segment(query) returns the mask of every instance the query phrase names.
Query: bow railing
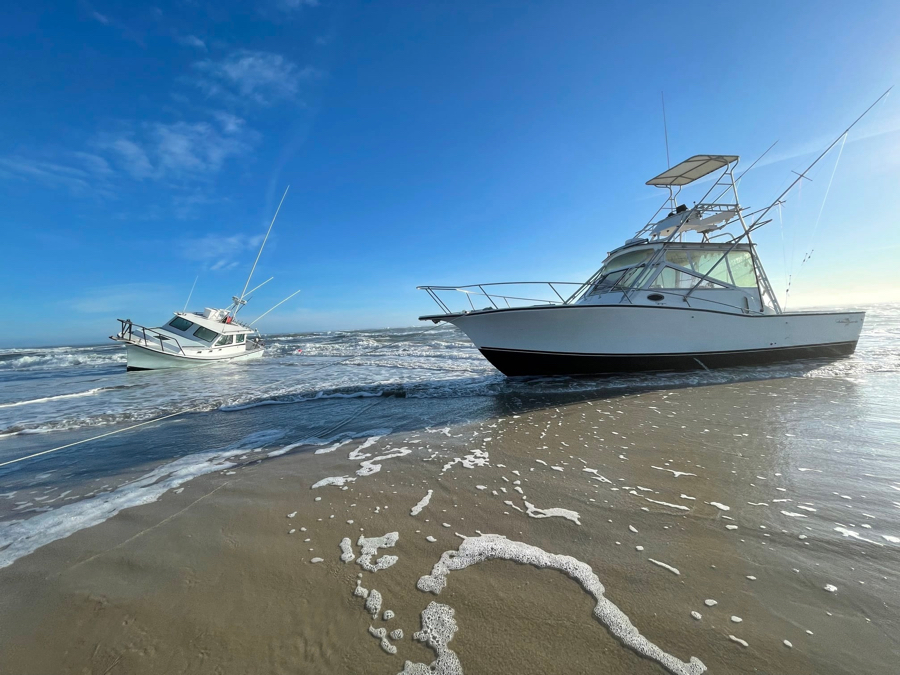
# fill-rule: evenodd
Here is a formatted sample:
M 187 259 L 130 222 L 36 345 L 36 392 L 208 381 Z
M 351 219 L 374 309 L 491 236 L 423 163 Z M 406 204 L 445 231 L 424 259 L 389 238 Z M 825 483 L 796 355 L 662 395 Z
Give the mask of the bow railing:
M 416 288 L 425 291 L 445 313 L 450 314 L 472 311 L 511 308 L 539 304 L 562 305 L 571 301 L 573 294 L 569 293 L 568 298 L 556 288 L 558 287 L 582 287 L 584 282 L 508 282 L 477 284 L 461 286 L 420 286 Z M 468 303 L 468 307 L 463 306 L 462 310 L 453 309 L 441 295 L 449 292 L 460 293 Z M 497 287 L 517 287 L 527 287 L 521 293 L 511 294 L 492 292 Z M 484 297 L 491 305 L 486 307 L 476 307 L 475 300 Z M 542 289 L 535 293 L 536 288 Z
M 118 341 L 141 345 L 151 349 L 157 349 L 156 340 L 159 344 L 158 349 L 162 352 L 166 352 L 166 342 L 173 342 L 177 348 L 177 352 L 183 355 L 186 355 L 182 346 L 176 337 L 162 333 L 158 330 L 133 323 L 130 319 L 117 319 L 121 325 L 120 333 L 110 338 Z M 135 334 L 135 328 L 140 330 Z M 169 352 L 176 352 L 172 348 Z

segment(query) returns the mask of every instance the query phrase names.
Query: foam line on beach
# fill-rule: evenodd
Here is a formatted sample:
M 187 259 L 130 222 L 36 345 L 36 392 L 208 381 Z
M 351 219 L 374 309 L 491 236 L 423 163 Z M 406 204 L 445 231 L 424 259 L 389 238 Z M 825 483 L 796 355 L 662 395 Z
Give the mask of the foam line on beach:
M 589 565 L 570 556 L 549 553 L 543 549 L 521 542 L 509 540 L 501 535 L 486 534 L 464 539 L 457 550 L 445 551 L 433 568 L 431 573 L 419 579 L 417 586 L 421 591 L 439 594 L 446 585 L 449 573 L 484 561 L 497 559 L 559 570 L 578 582 L 597 601 L 593 614 L 618 639 L 625 645 L 642 656 L 654 660 L 675 675 L 699 675 L 707 670 L 705 666 L 697 657 L 691 657 L 687 663 L 666 652 L 643 636 L 620 609 L 605 597 L 605 588 Z

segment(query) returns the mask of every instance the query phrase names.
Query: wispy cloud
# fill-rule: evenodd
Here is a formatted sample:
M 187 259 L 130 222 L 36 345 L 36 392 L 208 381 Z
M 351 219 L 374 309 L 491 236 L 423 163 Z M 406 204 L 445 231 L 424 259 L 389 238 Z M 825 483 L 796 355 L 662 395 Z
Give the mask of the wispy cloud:
M 126 24 L 107 14 L 100 13 L 92 8 L 88 3 L 83 1 L 83 6 L 91 19 L 118 32 L 121 37 L 137 44 L 142 47 L 146 48 L 143 35 L 138 31 Z
M 219 123 L 225 133 L 234 134 L 239 132 L 245 127 L 245 120 L 231 113 L 223 111 L 213 111 L 212 114 L 213 118 Z
M 198 106 L 196 94 L 174 98 L 178 104 L 167 111 L 176 121 L 103 120 L 105 129 L 88 138 L 77 150 L 54 148 L 31 148 L 0 155 L 0 179 L 39 182 L 47 186 L 67 189 L 78 196 L 113 198 L 128 180 L 165 183 L 169 190 L 171 209 L 175 216 L 184 219 L 196 217 L 212 199 L 213 180 L 234 158 L 248 154 L 260 143 L 262 136 L 247 119 L 264 113 L 260 109 L 283 101 L 297 102 L 305 83 L 322 75 L 313 67 L 301 67 L 284 56 L 269 52 L 237 50 L 220 59 L 204 59 L 191 65 L 189 81 L 217 102 L 210 110 L 210 100 Z M 192 35 L 178 39 L 184 44 L 205 49 L 203 41 Z M 115 20 L 99 14 L 93 20 L 119 29 Z
M 150 283 L 130 283 L 120 285 L 99 287 L 87 290 L 77 298 L 67 301 L 65 305 L 79 313 L 94 314 L 104 314 L 133 311 L 137 307 L 145 307 L 149 305 L 159 305 L 171 300 L 173 290 L 168 286 Z
M 299 10 L 305 7 L 316 7 L 320 4 L 319 0 L 276 0 L 275 3 L 276 8 L 287 12 Z
M 260 245 L 263 239 L 262 235 L 251 236 L 242 234 L 225 236 L 212 234 L 201 237 L 186 239 L 181 242 L 180 247 L 182 255 L 187 259 L 203 263 L 210 271 L 226 271 L 234 268 L 239 264 L 238 257 L 249 251 L 255 251 Z
M 98 137 L 96 144 L 98 149 L 109 154 L 116 165 L 136 179 L 167 180 L 171 179 L 190 180 L 202 180 L 210 178 L 220 171 L 228 158 L 248 151 L 256 137 L 254 133 L 242 130 L 242 120 L 228 113 L 220 113 L 218 120 L 223 130 L 208 122 L 145 123 L 137 126 L 128 126 L 120 132 L 106 132 Z
M 184 36 L 180 35 L 175 38 L 178 43 L 187 46 L 196 48 L 203 51 L 207 51 L 207 47 L 206 43 L 195 35 L 188 35 Z
M 324 74 L 312 66 L 301 67 L 281 55 L 262 51 L 239 50 L 218 61 L 206 60 L 195 63 L 193 68 L 199 75 L 192 82 L 210 97 L 217 97 L 233 102 L 248 101 L 263 105 L 271 105 L 280 101 L 296 99 L 303 82 L 319 78 Z
M 108 162 L 102 157 L 90 153 L 76 152 L 62 154 L 51 159 L 28 157 L 20 155 L 11 155 L 0 157 L 0 176 L 6 179 L 35 180 L 51 187 L 64 187 L 77 194 L 94 193 L 104 194 L 108 192 L 107 177 L 112 173 Z

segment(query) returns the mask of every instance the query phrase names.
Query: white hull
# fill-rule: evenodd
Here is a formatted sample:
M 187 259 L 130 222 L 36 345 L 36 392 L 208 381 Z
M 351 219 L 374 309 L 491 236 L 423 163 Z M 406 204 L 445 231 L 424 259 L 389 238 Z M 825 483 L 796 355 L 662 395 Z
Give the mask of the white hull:
M 264 351 L 262 347 L 237 351 L 231 350 L 230 354 L 223 349 L 217 353 L 209 349 L 207 354 L 187 356 L 179 354 L 165 353 L 139 345 L 126 343 L 127 370 L 148 370 L 191 367 L 220 363 L 248 360 L 261 357 Z
M 500 370 L 508 375 L 578 374 L 651 370 L 676 370 L 744 365 L 808 358 L 844 356 L 854 351 L 864 320 L 863 312 L 833 312 L 760 315 L 654 306 L 628 305 L 550 305 L 535 307 L 480 311 L 439 317 L 462 329 L 481 352 Z

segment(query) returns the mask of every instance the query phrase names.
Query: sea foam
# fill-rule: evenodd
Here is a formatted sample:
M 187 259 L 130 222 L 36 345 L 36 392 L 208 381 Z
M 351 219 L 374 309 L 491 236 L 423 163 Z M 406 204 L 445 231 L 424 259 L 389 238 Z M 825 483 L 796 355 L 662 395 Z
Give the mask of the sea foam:
M 446 580 L 450 571 L 459 570 L 484 561 L 498 559 L 533 565 L 537 567 L 557 569 L 577 581 L 597 602 L 594 611 L 596 618 L 608 628 L 612 634 L 628 647 L 644 657 L 652 659 L 676 675 L 699 675 L 707 670 L 705 665 L 694 656 L 686 663 L 665 652 L 642 635 L 621 610 L 604 596 L 605 589 L 589 565 L 570 556 L 549 553 L 537 547 L 507 539 L 501 535 L 488 534 L 465 538 L 457 551 L 446 551 L 434 566 L 431 573 L 418 579 L 417 587 L 422 591 L 439 594 L 446 585 Z M 428 673 L 428 670 L 405 670 L 404 674 Z

